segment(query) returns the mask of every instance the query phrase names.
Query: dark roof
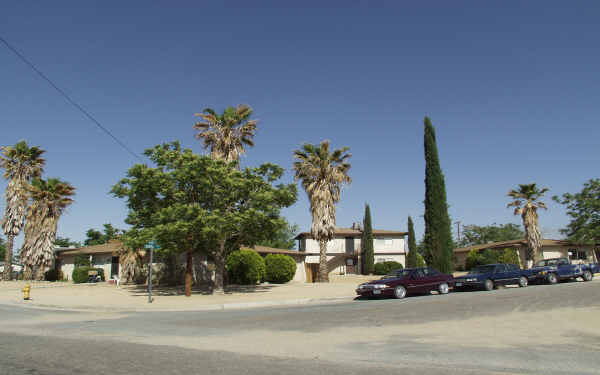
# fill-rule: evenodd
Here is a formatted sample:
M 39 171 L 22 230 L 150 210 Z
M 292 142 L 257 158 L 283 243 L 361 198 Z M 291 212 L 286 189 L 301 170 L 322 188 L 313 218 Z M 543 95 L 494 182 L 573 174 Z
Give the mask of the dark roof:
M 467 252 L 472 250 L 495 249 L 499 248 L 522 247 L 527 247 L 527 241 L 524 239 L 517 240 L 512 240 L 510 241 L 496 242 L 454 249 L 454 253 Z M 542 239 L 542 247 L 547 246 L 581 246 L 585 244 L 573 242 L 566 240 Z
M 335 229 L 335 236 L 361 237 L 363 232 L 362 231 L 350 228 L 339 228 L 339 227 Z M 389 230 L 373 229 L 373 236 L 381 236 L 385 235 L 392 236 L 405 236 L 409 233 L 406 232 Z M 311 232 L 303 232 L 296 235 L 295 239 L 307 238 L 311 238 Z
M 119 251 L 123 249 L 123 243 L 118 240 L 112 240 L 105 244 L 75 248 L 61 248 L 55 249 L 55 253 L 59 256 L 66 255 L 94 254 L 106 253 L 110 253 L 114 255 L 118 255 Z
M 257 245 L 252 248 L 244 247 L 241 248 L 247 250 L 252 250 L 257 252 L 260 254 L 284 254 L 294 256 L 301 256 L 305 257 L 307 254 L 293 250 L 273 248 L 264 246 Z

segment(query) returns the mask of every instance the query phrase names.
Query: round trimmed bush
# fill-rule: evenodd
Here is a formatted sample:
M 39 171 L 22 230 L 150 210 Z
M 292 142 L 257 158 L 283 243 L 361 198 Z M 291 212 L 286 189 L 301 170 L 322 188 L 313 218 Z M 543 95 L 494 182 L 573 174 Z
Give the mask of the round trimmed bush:
M 296 271 L 296 263 L 293 258 L 287 255 L 283 254 L 269 254 L 264 259 L 266 267 L 266 280 L 273 283 L 286 283 L 293 279 Z
M 376 263 L 374 269 L 374 273 L 377 275 L 386 275 L 392 271 L 400 269 L 404 269 L 401 263 L 394 261 L 384 261 L 386 262 Z
M 257 252 L 250 250 L 239 250 L 233 252 L 228 256 L 226 264 L 227 271 L 230 283 L 246 285 L 253 285 L 261 282 L 265 278 L 266 270 L 265 261 Z
M 100 276 L 102 281 L 105 281 L 104 270 L 103 268 L 85 267 L 78 267 L 73 270 L 72 275 L 72 279 L 74 283 L 86 283 L 88 280 L 88 271 L 92 270 L 96 270 Z

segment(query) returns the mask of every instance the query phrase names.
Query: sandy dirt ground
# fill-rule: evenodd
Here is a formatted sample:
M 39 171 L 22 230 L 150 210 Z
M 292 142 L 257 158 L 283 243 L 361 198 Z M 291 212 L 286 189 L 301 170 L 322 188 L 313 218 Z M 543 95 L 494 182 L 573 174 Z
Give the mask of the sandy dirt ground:
M 185 298 L 183 288 L 179 287 L 168 288 L 162 287 L 153 289 L 153 303 L 148 303 L 148 286 L 122 285 L 118 287 L 109 283 L 86 284 L 73 284 L 69 282 L 32 282 L 31 301 L 23 301 L 22 289 L 26 283 L 22 281 L 0 282 L 0 303 L 8 303 L 22 305 L 71 309 L 95 309 L 99 311 L 136 310 L 190 310 L 225 304 L 233 308 L 238 303 L 242 307 L 267 301 L 274 303 L 306 303 L 312 300 L 333 300 L 355 297 L 355 286 L 374 277 L 353 275 L 333 277 L 329 284 L 313 284 L 294 282 L 282 285 L 274 284 L 264 284 L 253 286 L 230 286 L 223 295 L 211 295 L 207 289 L 194 289 L 191 297 Z

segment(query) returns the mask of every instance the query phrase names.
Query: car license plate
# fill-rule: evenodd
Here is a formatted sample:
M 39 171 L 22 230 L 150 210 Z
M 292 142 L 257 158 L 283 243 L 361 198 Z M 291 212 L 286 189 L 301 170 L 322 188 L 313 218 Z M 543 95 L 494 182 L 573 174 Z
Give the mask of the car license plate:
M 464 284 L 461 282 L 457 282 L 456 285 L 458 287 L 462 286 Z
M 381 294 L 381 290 L 379 290 L 375 289 L 374 291 L 373 289 L 373 294 Z

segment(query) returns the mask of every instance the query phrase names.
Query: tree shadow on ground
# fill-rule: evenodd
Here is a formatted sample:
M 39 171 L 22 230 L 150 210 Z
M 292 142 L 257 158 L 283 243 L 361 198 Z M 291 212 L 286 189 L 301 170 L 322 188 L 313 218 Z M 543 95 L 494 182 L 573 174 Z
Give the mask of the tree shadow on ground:
M 279 285 L 272 284 L 262 284 L 258 285 L 229 285 L 225 287 L 225 295 L 232 294 L 266 293 Z M 152 293 L 155 296 L 180 296 L 185 295 L 185 285 L 179 285 L 177 286 L 153 286 Z M 123 288 L 127 290 L 131 296 L 148 297 L 148 285 L 124 285 Z M 194 285 L 192 288 L 192 295 L 213 295 L 213 289 L 211 284 L 205 284 L 203 285 Z

